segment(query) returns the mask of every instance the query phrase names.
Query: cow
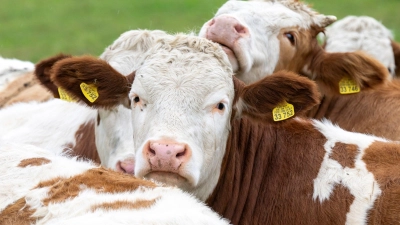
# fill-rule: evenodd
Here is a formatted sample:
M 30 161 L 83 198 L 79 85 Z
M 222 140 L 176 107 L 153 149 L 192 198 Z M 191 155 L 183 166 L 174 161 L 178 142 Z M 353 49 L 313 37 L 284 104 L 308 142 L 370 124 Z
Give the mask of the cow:
M 54 62 L 71 57 L 71 55 L 59 54 L 36 63 L 35 76 L 45 88 L 51 92 L 54 97 L 63 99 L 53 99 L 42 103 L 36 102 L 18 103 L 0 110 L 0 141 L 7 141 L 30 144 L 53 151 L 63 151 L 81 158 L 89 159 L 106 167 L 121 172 L 133 174 L 135 161 L 134 159 L 133 142 L 130 138 L 133 134 L 131 123 L 126 122 L 130 117 L 130 110 L 123 106 L 110 109 L 93 109 L 71 98 L 51 81 L 49 75 Z M 115 68 L 128 77 L 141 62 L 140 57 L 144 57 L 146 52 L 159 37 L 169 37 L 164 31 L 132 30 L 121 35 L 117 44 L 109 46 L 105 52 L 109 64 L 116 64 Z M 135 56 L 135 60 L 118 67 L 117 60 L 127 60 Z M 117 51 L 122 54 L 126 54 L 126 58 L 120 57 L 113 59 L 112 51 Z M 120 50 L 119 46 L 124 46 L 123 39 L 129 47 Z M 129 65 L 128 70 L 124 70 L 123 65 Z
M 393 77 L 396 75 L 394 70 L 399 66 L 395 66 L 394 49 L 392 43 L 394 42 L 392 33 L 382 23 L 371 17 L 367 16 L 348 16 L 335 22 L 326 29 L 324 41 L 324 49 L 328 52 L 344 52 L 363 51 L 379 60 L 388 70 Z
M 228 221 L 222 218 L 203 203 L 191 195 L 175 187 L 170 187 L 146 180 L 136 178 L 130 175 L 120 173 L 98 166 L 90 161 L 84 161 L 64 155 L 60 155 L 48 150 L 25 144 L 7 143 L 2 142 L 0 146 L 0 169 L 1 173 L 0 192 L 0 225 L 26 225 L 30 224 L 45 225 L 88 224 L 109 225 L 137 224 L 160 225 L 213 224 L 228 225 Z
M 30 72 L 34 70 L 34 65 L 32 62 L 15 59 L 7 58 L 0 57 L 0 91 L 3 91 L 6 86 L 11 82 L 20 76 L 28 72 Z
M 142 65 L 136 70 L 132 79 L 128 79 L 103 60 L 87 56 L 74 57 L 57 61 L 53 67 L 51 77 L 55 84 L 90 106 L 101 108 L 111 108 L 124 105 L 132 110 L 131 118 L 136 161 L 135 176 L 159 181 L 168 185 L 176 186 L 196 196 L 234 224 L 394 224 L 400 220 L 398 198 L 400 175 L 400 145 L 382 138 L 343 130 L 327 120 L 317 121 L 301 116 L 318 102 L 319 96 L 315 83 L 306 78 L 287 71 L 279 71 L 247 86 L 233 76 L 228 57 L 217 44 L 197 37 L 176 36 L 176 40 L 160 42 L 150 51 Z M 79 88 L 82 82 L 97 88 L 99 98 L 93 102 L 88 101 Z
M 347 52 L 333 53 L 327 52 L 318 44 L 317 35 L 324 31 L 325 27 L 334 22 L 337 17 L 320 14 L 302 2 L 291 0 L 285 1 L 278 0 L 274 1 L 228 1 L 220 7 L 214 17 L 203 25 L 199 33 L 199 37 L 204 37 L 221 44 L 224 48 L 239 79 L 249 84 L 280 70 L 287 70 L 298 73 L 317 82 L 321 95 L 321 103 L 308 112 L 309 117 L 319 119 L 326 118 L 343 128 L 350 131 L 372 134 L 394 140 L 400 140 L 399 122 L 396 118 L 400 113 L 400 94 L 398 81 L 389 82 L 388 69 L 372 57 L 360 52 Z M 339 95 L 341 82 L 344 93 Z

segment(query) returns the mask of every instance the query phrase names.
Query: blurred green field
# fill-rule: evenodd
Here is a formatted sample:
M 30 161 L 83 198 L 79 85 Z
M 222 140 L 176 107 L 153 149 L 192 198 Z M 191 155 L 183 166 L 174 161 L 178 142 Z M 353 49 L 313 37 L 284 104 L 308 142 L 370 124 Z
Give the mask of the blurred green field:
M 0 11 L 0 56 L 8 58 L 16 58 L 35 62 L 61 52 L 76 55 L 87 54 L 98 55 L 122 33 L 132 29 L 161 29 L 171 32 L 198 31 L 202 24 L 210 18 L 226 0 L 124 0 L 108 1 L 86 0 L 66 0 L 62 1 L 42 0 L 2 0 Z M 312 4 L 320 13 L 335 15 L 340 19 L 347 15 L 368 15 L 376 18 L 395 33 L 396 40 L 400 42 L 400 0 L 338 0 L 334 1 L 322 0 L 310 0 L 305 2 Z

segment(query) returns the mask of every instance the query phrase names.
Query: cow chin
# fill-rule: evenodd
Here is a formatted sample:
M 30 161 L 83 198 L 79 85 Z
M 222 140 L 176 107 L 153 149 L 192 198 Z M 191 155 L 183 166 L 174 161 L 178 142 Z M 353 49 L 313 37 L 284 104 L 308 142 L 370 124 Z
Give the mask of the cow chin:
M 227 54 L 228 58 L 233 70 L 233 72 L 237 72 L 239 70 L 240 66 L 237 58 L 233 50 L 223 45 L 221 45 L 222 48 L 225 53 Z
M 168 186 L 176 186 L 183 189 L 187 189 L 192 186 L 188 179 L 176 173 L 170 172 L 158 171 L 154 171 L 145 175 L 145 178 L 148 179 L 153 180 L 157 182 L 160 182 Z

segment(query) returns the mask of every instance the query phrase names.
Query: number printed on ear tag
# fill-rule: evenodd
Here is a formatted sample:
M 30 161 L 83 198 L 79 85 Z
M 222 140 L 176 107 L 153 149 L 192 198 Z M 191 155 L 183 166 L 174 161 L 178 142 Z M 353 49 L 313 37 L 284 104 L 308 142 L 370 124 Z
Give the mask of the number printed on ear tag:
M 94 85 L 89 85 L 83 82 L 80 85 L 82 92 L 87 99 L 92 103 L 99 97 L 99 95 L 97 91 L 97 87 Z
M 339 88 L 340 94 L 351 94 L 360 92 L 360 88 L 355 82 L 355 81 L 347 77 L 345 77 L 341 79 L 339 83 Z
M 273 115 L 273 120 L 276 121 L 280 121 L 285 120 L 295 115 L 294 107 L 293 105 L 288 103 L 285 100 L 283 103 L 274 108 L 272 113 Z
M 68 102 L 77 102 L 69 95 L 68 94 L 65 90 L 59 87 L 58 88 L 58 92 L 60 96 L 60 99 L 63 100 L 67 101 Z

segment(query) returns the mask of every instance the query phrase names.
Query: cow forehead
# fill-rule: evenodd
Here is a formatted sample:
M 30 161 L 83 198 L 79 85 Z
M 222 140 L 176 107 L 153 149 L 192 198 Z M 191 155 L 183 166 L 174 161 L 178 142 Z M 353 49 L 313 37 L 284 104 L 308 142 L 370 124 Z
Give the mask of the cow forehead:
M 324 26 L 320 20 L 322 18 L 317 15 L 322 16 L 301 2 L 293 1 L 228 1 L 220 8 L 216 14 L 216 16 L 223 14 L 240 15 L 239 19 L 245 19 L 245 22 L 259 23 L 264 26 L 280 28 L 289 27 L 309 28 L 311 25 L 315 24 L 320 26 Z
M 147 95 L 156 96 L 160 92 L 164 93 L 178 91 L 180 93 L 193 93 L 191 96 L 202 97 L 211 92 L 222 90 L 230 91 L 229 95 L 233 95 L 232 69 L 227 57 L 219 45 L 202 38 L 187 36 L 180 36 L 170 43 L 162 41 L 154 47 L 153 51 L 149 53 L 142 66 L 136 72 L 135 80 L 132 86 L 132 91 L 139 95 L 146 93 Z

